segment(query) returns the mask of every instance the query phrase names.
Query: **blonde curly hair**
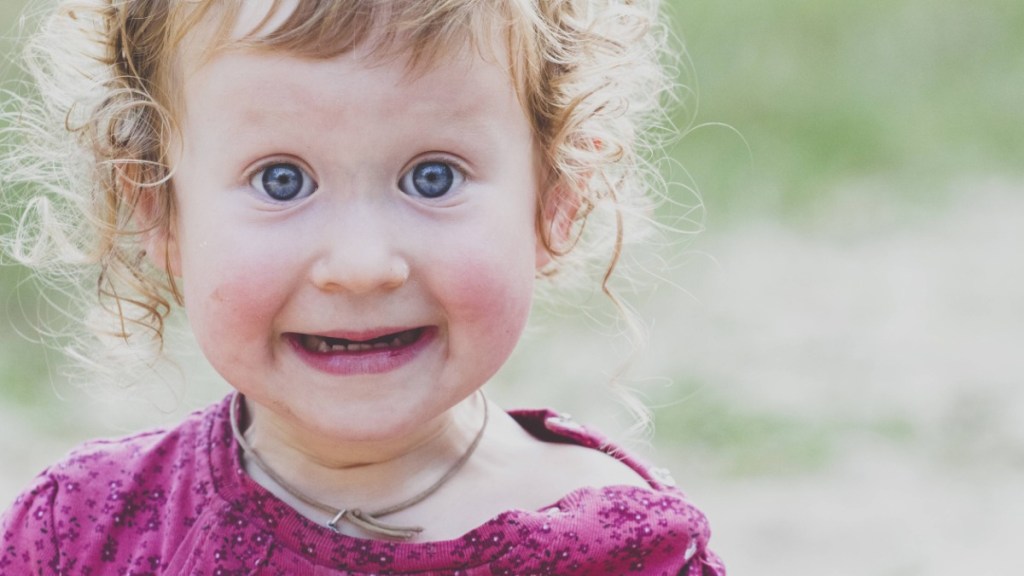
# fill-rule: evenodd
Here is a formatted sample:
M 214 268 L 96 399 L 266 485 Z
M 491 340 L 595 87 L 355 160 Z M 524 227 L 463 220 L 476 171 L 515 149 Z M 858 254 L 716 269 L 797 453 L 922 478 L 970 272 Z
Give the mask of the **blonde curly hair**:
M 175 206 L 167 143 L 173 141 L 179 104 L 176 60 L 186 45 L 192 51 L 200 24 L 204 31 L 201 52 L 208 56 L 228 47 L 282 51 L 307 58 L 331 58 L 364 46 L 381 58 L 406 54 L 414 66 L 431 66 L 453 51 L 503 40 L 519 99 L 530 121 L 548 180 L 538 204 L 538 236 L 554 257 L 544 276 L 598 262 L 599 280 L 606 293 L 624 242 L 624 214 L 648 211 L 659 190 L 645 156 L 651 126 L 664 126 L 666 97 L 671 97 L 671 64 L 657 0 L 274 0 L 263 22 L 241 38 L 233 31 L 243 0 L 59 0 L 27 42 L 24 63 L 32 82 L 27 96 L 9 96 L 0 120 L 5 121 L 2 167 L 4 208 L 20 217 L 4 245 L 14 258 L 66 288 L 93 285 L 99 304 L 99 333 L 129 344 L 148 341 L 158 356 L 164 341 L 165 320 L 182 298 L 170 272 L 153 268 L 142 251 L 145 235 L 169 227 Z M 607 227 L 593 224 L 595 214 L 604 211 Z

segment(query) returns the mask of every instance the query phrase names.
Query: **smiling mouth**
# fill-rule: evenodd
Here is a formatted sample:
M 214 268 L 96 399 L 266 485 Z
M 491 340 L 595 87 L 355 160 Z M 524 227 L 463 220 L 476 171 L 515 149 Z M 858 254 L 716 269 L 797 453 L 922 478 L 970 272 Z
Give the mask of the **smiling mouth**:
M 423 337 L 426 328 L 417 328 L 388 334 L 367 340 L 353 340 L 342 338 L 336 338 L 309 334 L 299 335 L 298 341 L 302 348 L 309 352 L 317 354 L 362 353 L 400 350 L 414 344 Z

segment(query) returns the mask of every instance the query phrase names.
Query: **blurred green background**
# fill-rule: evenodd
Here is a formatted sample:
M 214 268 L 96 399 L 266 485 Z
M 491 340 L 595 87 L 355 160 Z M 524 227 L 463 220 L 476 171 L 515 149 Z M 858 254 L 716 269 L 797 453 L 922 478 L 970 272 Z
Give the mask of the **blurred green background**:
M 669 7 L 675 31 L 687 47 L 686 94 L 674 120 L 687 133 L 671 149 L 670 181 L 695 185 L 705 205 L 704 233 L 666 248 L 665 284 L 636 298 L 651 335 L 630 381 L 654 408 L 657 430 L 649 456 L 671 466 L 682 485 L 710 513 L 717 548 L 736 574 L 1024 574 L 1024 560 L 1014 554 L 1013 535 L 1024 533 L 1024 396 L 1024 257 L 1024 3 L 1013 0 L 939 3 L 925 0 L 847 2 L 795 0 L 717 2 L 674 0 Z M 64 383 L 59 354 L 31 342 L 39 297 L 23 270 L 7 262 L 0 270 L 0 414 L 5 424 L 0 500 L 9 500 L 36 471 L 82 439 L 172 419 L 181 412 L 225 391 L 198 359 L 186 355 L 187 384 L 161 396 L 149 413 L 87 398 Z M 629 424 L 602 383 L 617 369 L 624 341 L 591 325 L 544 308 L 506 371 L 491 395 L 509 404 L 553 404 L 612 429 Z M 0 7 L 1 50 L 11 55 L 21 0 L 5 0 Z M 682 204 L 693 201 L 682 185 L 675 186 Z

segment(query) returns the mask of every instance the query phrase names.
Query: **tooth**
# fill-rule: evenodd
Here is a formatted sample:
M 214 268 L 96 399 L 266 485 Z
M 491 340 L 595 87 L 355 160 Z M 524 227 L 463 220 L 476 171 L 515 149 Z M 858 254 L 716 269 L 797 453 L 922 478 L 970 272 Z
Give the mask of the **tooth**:
M 331 347 L 324 338 L 316 338 L 317 342 L 317 351 L 320 353 L 327 353 L 331 351 Z
M 307 349 L 311 351 L 318 352 L 322 352 L 322 349 L 324 342 L 321 338 L 311 335 L 305 335 L 302 342 L 303 346 Z
M 383 342 L 380 342 L 373 344 L 373 349 L 381 349 L 386 348 L 390 346 L 388 343 Z

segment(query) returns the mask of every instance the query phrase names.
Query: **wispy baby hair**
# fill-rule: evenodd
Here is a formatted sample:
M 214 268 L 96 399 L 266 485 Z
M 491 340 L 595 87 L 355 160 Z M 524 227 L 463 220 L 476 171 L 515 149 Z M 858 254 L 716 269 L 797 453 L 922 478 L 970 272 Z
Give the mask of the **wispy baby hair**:
M 4 240 L 9 253 L 58 286 L 82 288 L 100 314 L 89 315 L 94 333 L 156 354 L 163 346 L 166 319 L 181 298 L 172 274 L 151 267 L 143 251 L 147 235 L 168 230 L 174 216 L 173 166 L 168 159 L 181 109 L 182 54 L 206 57 L 227 49 L 273 50 L 310 58 L 331 58 L 361 47 L 377 58 L 407 57 L 411 68 L 430 67 L 458 50 L 504 47 L 519 99 L 532 126 L 545 174 L 537 216 L 539 237 L 555 258 L 546 275 L 580 263 L 601 262 L 600 282 L 606 287 L 624 242 L 623 215 L 647 208 L 653 191 L 644 159 L 643 134 L 663 118 L 663 103 L 671 85 L 666 72 L 666 34 L 659 20 L 658 0 L 267 0 L 266 17 L 246 33 L 237 31 L 244 0 L 60 0 L 42 15 L 38 29 L 27 41 L 23 62 L 31 82 L 5 104 L 2 175 L 4 208 L 20 216 L 15 231 Z M 608 228 L 597 228 L 594 215 L 604 211 Z M 79 357 L 100 357 L 77 348 Z

